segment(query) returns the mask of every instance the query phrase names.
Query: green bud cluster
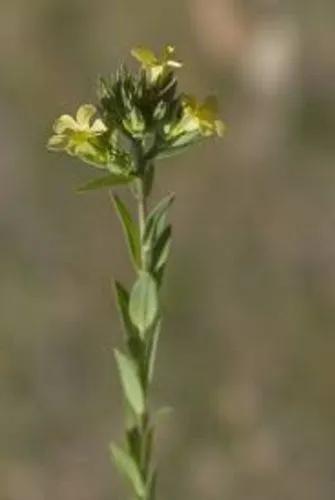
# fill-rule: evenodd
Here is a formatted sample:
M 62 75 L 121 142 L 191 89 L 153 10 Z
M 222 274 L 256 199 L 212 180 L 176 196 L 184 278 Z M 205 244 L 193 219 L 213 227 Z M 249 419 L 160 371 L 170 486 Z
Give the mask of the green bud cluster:
M 210 95 L 202 104 L 192 96 L 178 91 L 178 83 L 175 71 L 183 65 L 173 59 L 174 47 L 166 46 L 160 59 L 150 49 L 138 48 L 132 50 L 132 54 L 141 64 L 137 71 L 131 72 L 123 64 L 112 77 L 99 79 L 97 88 L 98 104 L 97 108 L 89 104 L 80 106 L 75 119 L 68 115 L 63 115 L 54 123 L 54 134 L 50 139 L 48 144 L 49 150 L 64 151 L 97 168 L 105 170 L 108 175 L 91 181 L 80 189 L 82 191 L 129 183 L 144 176 L 152 174 L 153 162 L 179 153 L 207 137 L 215 135 L 223 136 L 224 125 L 217 117 L 217 106 L 216 99 Z M 90 124 L 97 111 L 99 116 Z

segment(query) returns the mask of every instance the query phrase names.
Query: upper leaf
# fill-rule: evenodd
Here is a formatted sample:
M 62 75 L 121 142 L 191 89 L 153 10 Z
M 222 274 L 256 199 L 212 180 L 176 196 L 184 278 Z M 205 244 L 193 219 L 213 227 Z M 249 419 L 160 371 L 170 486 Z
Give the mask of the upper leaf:
M 145 406 L 145 401 L 144 394 L 140 379 L 136 365 L 133 360 L 116 349 L 114 351 L 123 389 L 127 400 L 129 404 L 137 416 L 141 416 L 144 412 Z
M 147 218 L 145 231 L 144 238 L 144 243 L 146 244 L 152 240 L 155 234 L 157 227 L 161 220 L 165 215 L 169 207 L 172 203 L 175 196 L 173 192 L 161 200 L 156 206 L 150 213 Z
M 139 268 L 141 264 L 140 238 L 138 228 L 131 216 L 127 208 L 118 195 L 113 195 L 112 197 L 114 204 L 116 210 L 121 221 L 127 242 L 128 246 L 135 268 Z
M 93 179 L 89 181 L 85 184 L 79 187 L 76 191 L 79 193 L 84 193 L 88 191 L 96 190 L 100 189 L 128 183 L 133 179 L 129 176 L 118 175 L 114 174 L 110 174 L 105 176 Z
M 137 280 L 133 288 L 130 296 L 129 309 L 130 318 L 135 326 L 139 329 L 141 337 L 143 338 L 145 333 L 152 325 L 158 313 L 158 300 L 157 285 L 149 272 L 141 271 Z
M 149 382 L 151 382 L 153 377 L 156 357 L 158 345 L 161 329 L 161 320 L 157 321 L 152 333 L 152 338 L 151 336 L 150 342 L 147 362 L 148 364 L 147 368 L 148 370 L 148 378 Z
M 162 232 L 158 236 L 155 242 L 152 253 L 152 269 L 157 272 L 160 268 L 166 264 L 169 254 L 171 243 L 171 225 L 164 227 Z

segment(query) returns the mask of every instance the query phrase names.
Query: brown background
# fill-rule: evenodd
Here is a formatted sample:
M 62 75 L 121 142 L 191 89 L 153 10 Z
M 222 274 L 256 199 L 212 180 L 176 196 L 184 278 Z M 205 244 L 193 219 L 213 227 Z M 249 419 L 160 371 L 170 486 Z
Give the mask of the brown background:
M 178 194 L 173 210 L 174 244 L 164 296 L 166 322 L 160 350 L 155 389 L 155 405 L 171 404 L 176 412 L 162 423 L 159 434 L 160 500 L 333 500 L 335 492 L 335 338 L 335 87 L 335 5 L 333 1 L 217 0 L 94 0 L 1 0 L 0 11 L 0 500 L 108 500 L 126 497 L 123 486 L 108 462 L 107 441 L 120 438 L 122 425 L 120 393 L 110 350 L 120 341 L 120 331 L 109 285 L 113 275 L 129 283 L 132 278 L 119 228 L 105 192 L 76 197 L 74 188 L 89 178 L 90 169 L 64 156 L 49 154 L 44 147 L 54 118 L 65 111 L 74 112 L 80 103 L 93 101 L 96 75 L 114 70 L 133 45 L 144 44 L 158 49 L 166 42 L 175 44 L 186 66 L 180 74 L 181 86 L 200 95 L 217 92 L 229 130 L 225 141 L 214 141 L 159 166 L 157 197 L 171 189 Z

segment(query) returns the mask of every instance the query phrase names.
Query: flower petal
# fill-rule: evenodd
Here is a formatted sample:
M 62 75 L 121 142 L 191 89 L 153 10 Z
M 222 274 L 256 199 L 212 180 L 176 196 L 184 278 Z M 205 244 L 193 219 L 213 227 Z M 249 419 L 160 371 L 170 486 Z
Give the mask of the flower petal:
M 76 130 L 78 127 L 76 122 L 73 117 L 67 114 L 64 114 L 59 117 L 55 122 L 53 126 L 53 128 L 56 134 L 61 134 L 65 132 L 67 130 Z
M 155 54 L 149 49 L 147 49 L 143 47 L 136 47 L 138 48 L 133 48 L 131 51 L 132 56 L 145 66 L 153 66 L 159 63 L 159 62 Z
M 175 47 L 171 45 L 167 45 L 164 49 L 163 51 L 162 60 L 165 65 L 172 68 L 180 68 L 184 65 L 179 61 L 174 60 L 173 57 L 175 53 Z
M 179 61 L 172 60 L 168 60 L 166 64 L 168 67 L 177 68 L 181 68 L 183 65 L 184 64 Z
M 66 135 L 52 135 L 48 141 L 47 145 L 48 149 L 56 151 L 60 151 L 65 149 L 67 145 L 68 139 Z
M 226 129 L 226 127 L 222 120 L 215 120 L 215 128 L 216 132 L 219 137 L 223 137 L 224 133 Z
M 77 112 L 76 117 L 77 122 L 81 129 L 82 128 L 89 128 L 91 118 L 93 117 L 96 112 L 96 107 L 90 104 L 85 104 L 81 106 L 80 107 Z
M 95 155 L 96 157 L 97 152 L 93 145 L 88 142 L 83 142 L 81 143 L 75 144 L 73 149 L 76 155 L 85 156 L 83 157 L 88 156 L 94 158 Z
M 107 128 L 101 119 L 96 119 L 90 128 L 90 130 L 92 133 L 101 134 L 107 131 Z

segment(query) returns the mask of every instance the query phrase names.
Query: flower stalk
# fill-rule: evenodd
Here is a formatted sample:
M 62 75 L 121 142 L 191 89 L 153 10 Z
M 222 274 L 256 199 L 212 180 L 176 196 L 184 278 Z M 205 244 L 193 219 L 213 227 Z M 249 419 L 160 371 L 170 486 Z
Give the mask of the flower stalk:
M 63 115 L 54 123 L 54 133 L 47 144 L 50 150 L 63 151 L 104 173 L 90 180 L 77 191 L 82 192 L 118 186 L 129 187 L 137 205 L 137 217 L 133 217 L 131 210 L 114 190 L 111 194 L 115 210 L 120 220 L 132 263 L 135 270 L 135 282 L 129 290 L 119 281 L 115 281 L 115 294 L 124 334 L 124 350 L 115 349 L 115 359 L 119 374 L 125 405 L 125 440 L 122 446 L 112 444 L 110 448 L 115 465 L 129 484 L 134 500 L 156 500 L 157 473 L 153 458 L 153 447 L 155 428 L 155 416 L 151 413 L 150 390 L 153 378 L 157 348 L 161 327 L 160 292 L 163 282 L 170 250 L 172 229 L 168 219 L 168 211 L 174 199 L 173 193 L 168 195 L 151 208 L 148 203 L 154 182 L 156 167 L 160 160 L 180 153 L 206 138 L 223 134 L 224 126 L 217 116 L 217 105 L 214 97 L 209 97 L 202 103 L 187 94 L 179 93 L 175 71 L 183 65 L 174 58 L 175 49 L 168 45 L 163 51 L 160 59 L 152 50 L 139 47 L 132 50 L 132 54 L 140 64 L 139 72 L 133 74 L 123 65 L 110 80 L 100 79 L 98 87 L 98 106 L 84 105 L 79 108 L 75 119 L 68 115 Z

